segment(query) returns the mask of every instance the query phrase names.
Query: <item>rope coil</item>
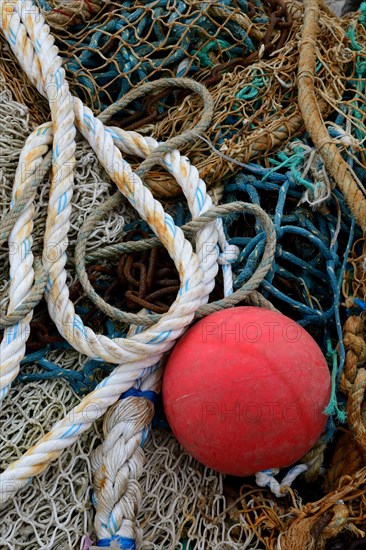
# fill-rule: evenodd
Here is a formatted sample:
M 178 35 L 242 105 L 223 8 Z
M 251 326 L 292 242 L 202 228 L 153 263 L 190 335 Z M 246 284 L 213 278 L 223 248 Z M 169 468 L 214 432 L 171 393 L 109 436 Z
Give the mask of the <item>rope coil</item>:
M 80 100 L 70 95 L 58 54 L 48 27 L 32 2 L 1 2 L 1 26 L 13 50 L 31 81 L 50 103 L 52 123 L 44 124 L 32 132 L 25 145 L 14 184 L 13 196 L 20 197 L 31 181 L 40 182 L 38 166 L 48 166 L 51 151 L 52 175 L 43 253 L 43 267 L 47 275 L 46 298 L 50 315 L 60 333 L 76 350 L 89 356 L 120 365 L 103 382 L 21 458 L 10 466 L 0 477 L 0 501 L 5 502 L 32 477 L 40 473 L 100 417 L 134 384 L 148 391 L 158 391 L 162 370 L 162 358 L 193 319 L 196 310 L 207 302 L 220 264 L 223 268 L 225 293 L 228 297 L 232 292 L 231 263 L 237 255 L 237 248 L 227 244 L 220 219 L 208 218 L 203 226 L 196 227 L 196 254 L 180 229 L 122 157 L 119 149 L 125 152 L 133 151 L 144 157 L 156 150 L 159 155 L 152 158 L 152 163 L 163 154 L 164 165 L 182 188 L 194 220 L 212 208 L 212 202 L 196 169 L 176 149 L 160 147 L 155 140 L 105 127 Z M 66 284 L 67 234 L 69 229 L 75 160 L 75 143 L 76 127 L 91 145 L 107 173 L 138 213 L 150 226 L 174 261 L 181 280 L 180 291 L 168 313 L 163 315 L 151 328 L 131 327 L 127 338 L 111 339 L 86 327 L 76 313 Z M 112 547 L 119 539 L 140 538 L 135 526 L 136 511 L 122 505 L 136 496 L 139 490 L 136 480 L 142 467 L 140 445 L 152 417 L 151 402 L 142 397 L 126 397 L 117 403 L 110 415 L 112 425 L 106 424 L 106 441 L 95 456 L 94 465 L 96 480 L 95 503 L 97 507 L 96 526 L 99 539 Z M 32 185 L 33 194 L 24 205 L 13 229 L 18 245 L 13 261 L 15 266 L 10 285 L 10 313 L 14 294 L 20 303 L 30 294 L 34 277 L 31 234 L 34 212 L 32 203 L 36 186 Z M 23 356 L 32 311 L 27 316 L 5 332 L 11 363 L 1 365 L 2 397 L 6 394 L 19 371 L 19 363 Z M 257 214 L 267 227 L 269 241 L 259 274 L 251 280 L 245 292 L 231 298 L 234 303 L 253 290 L 270 268 L 275 244 L 272 222 L 258 207 L 239 204 L 239 210 L 245 208 Z M 118 421 L 119 415 L 127 415 L 131 404 L 137 423 Z M 107 466 L 115 463 L 116 451 L 120 459 L 118 473 Z M 131 483 L 122 480 L 125 471 L 131 474 Z M 28 281 L 19 292 L 17 282 Z M 81 232 L 81 243 L 85 242 L 87 232 Z M 79 248 L 75 259 L 79 265 Z M 106 471 L 112 486 L 107 483 Z M 26 248 L 26 261 L 22 251 Z M 220 257 L 219 248 L 225 255 Z

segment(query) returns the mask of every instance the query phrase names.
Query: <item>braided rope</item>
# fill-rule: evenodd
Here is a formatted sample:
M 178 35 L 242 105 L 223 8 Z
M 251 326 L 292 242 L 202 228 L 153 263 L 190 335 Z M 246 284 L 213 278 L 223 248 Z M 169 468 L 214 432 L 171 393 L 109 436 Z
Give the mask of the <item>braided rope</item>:
M 103 8 L 103 4 L 109 3 L 101 0 L 73 0 L 66 2 L 61 2 L 54 0 L 51 1 L 51 5 L 49 5 L 43 0 L 39 0 L 39 4 L 45 8 L 41 11 L 48 24 L 53 28 L 63 28 L 90 20 Z
M 94 499 L 96 506 L 95 529 L 99 540 L 108 539 L 116 536 L 141 541 L 141 531 L 136 524 L 136 518 L 141 500 L 141 490 L 137 480 L 142 472 L 145 457 L 140 445 L 146 425 L 150 424 L 154 413 L 154 408 L 150 400 L 139 397 L 127 397 L 118 403 L 108 411 L 104 418 L 104 432 L 107 436 L 101 446 L 92 455 L 92 466 L 94 474 Z
M 127 398 L 120 401 L 115 405 L 104 427 L 105 441 L 94 455 L 93 468 L 95 475 L 95 498 L 96 510 L 95 529 L 99 539 L 108 544 L 119 544 L 121 540 L 129 541 L 133 544 L 141 539 L 141 534 L 136 522 L 138 504 L 141 499 L 140 489 L 136 480 L 141 473 L 143 456 L 140 447 L 143 437 L 152 419 L 155 409 L 143 393 L 140 398 Z M 218 268 L 218 242 L 228 255 L 235 259 L 238 253 L 238 248 L 227 245 L 221 220 L 217 220 L 199 227 L 196 237 L 196 242 L 198 257 L 204 270 L 203 281 L 205 291 L 201 302 L 206 303 L 213 288 Z M 182 188 L 193 217 L 198 217 L 212 206 L 212 200 L 206 193 L 205 185 L 198 176 L 198 172 L 189 165 L 188 159 L 181 157 L 177 150 L 164 154 L 163 162 Z M 152 140 L 146 141 L 140 135 L 121 133 L 114 137 L 116 142 L 121 144 L 121 149 L 128 153 L 131 148 L 140 156 L 149 154 L 151 150 L 158 149 L 158 144 Z M 104 213 L 102 207 L 97 214 L 89 219 L 81 230 L 76 252 L 76 264 L 79 277 L 86 276 L 86 272 L 80 273 L 80 255 L 85 254 L 86 240 L 96 221 Z M 146 379 L 153 382 L 153 386 L 148 389 L 157 392 L 162 373 L 160 363 L 144 372 L 140 382 L 146 384 Z M 232 293 L 232 280 L 231 269 L 227 270 L 223 264 L 225 294 Z M 129 335 L 139 333 L 138 327 L 131 327 Z M 138 150 L 139 143 L 143 141 Z
M 1 324 L 6 327 L 0 347 L 0 401 L 6 396 L 12 383 L 19 373 L 20 362 L 23 358 L 25 353 L 25 347 L 30 331 L 30 324 L 33 314 L 33 309 L 42 296 L 45 288 L 46 280 L 45 273 L 40 265 L 37 269 L 37 284 L 33 286 L 35 275 L 33 268 L 32 239 L 33 219 L 35 211 L 33 203 L 36 194 L 37 186 L 44 176 L 49 167 L 50 155 L 43 158 L 47 152 L 49 143 L 45 143 L 41 127 L 39 132 L 29 137 L 21 154 L 15 178 L 10 216 L 5 218 L 2 227 L 2 238 L 3 242 L 8 236 L 10 269 L 10 277 L 9 302 L 7 315 L 1 317 Z M 39 156 L 44 163 L 39 171 Z
M 112 405 L 140 378 L 139 384 L 148 384 L 154 391 L 159 389 L 162 372 L 161 359 L 192 320 L 196 309 L 208 301 L 220 263 L 223 267 L 225 296 L 232 294 L 232 276 L 230 264 L 237 256 L 237 247 L 227 245 L 221 221 L 215 213 L 196 229 L 196 254 L 179 228 L 124 160 L 114 140 L 124 152 L 153 157 L 142 166 L 143 173 L 160 160 L 184 191 L 193 218 L 200 217 L 212 207 L 212 202 L 196 169 L 169 144 L 162 146 L 150 138 L 106 128 L 79 99 L 71 98 L 53 39 L 43 19 L 31 3 L 14 0 L 11 4 L 2 2 L 2 29 L 28 76 L 50 103 L 52 123 L 39 128 L 28 138 L 19 167 L 26 166 L 25 173 L 37 180 L 43 177 L 45 170 L 37 178 L 36 167 L 48 164 L 52 144 L 52 177 L 44 243 L 43 265 L 48 277 L 46 297 L 51 317 L 65 339 L 82 353 L 121 365 L 72 411 L 70 416 L 58 422 L 50 432 L 0 476 L 1 502 L 5 502 L 32 476 L 38 474 Z M 180 274 L 181 288 L 177 298 L 167 314 L 163 315 L 155 325 L 142 331 L 132 326 L 128 338 L 112 340 L 84 326 L 69 298 L 65 270 L 75 157 L 75 126 L 91 145 L 112 180 L 153 230 L 170 254 Z M 139 489 L 137 479 L 142 468 L 142 454 L 140 448 L 144 433 L 152 419 L 153 409 L 148 399 L 128 398 L 120 401 L 112 410 L 105 424 L 106 440 L 94 458 L 96 487 L 95 500 L 97 505 L 96 528 L 98 537 L 110 546 L 120 543 L 119 539 L 139 540 L 139 532 L 135 524 L 137 506 L 131 506 L 131 501 L 138 503 Z M 257 214 L 267 229 L 269 240 L 260 270 L 250 281 L 252 291 L 259 284 L 270 268 L 275 246 L 274 231 L 269 219 L 259 208 L 243 205 Z M 14 226 L 9 241 L 14 233 L 19 241 L 19 233 L 31 245 L 30 235 L 34 211 L 32 204 L 34 194 L 30 196 Z M 23 267 L 24 256 L 17 254 L 14 267 L 21 283 L 26 273 L 27 285 L 21 299 L 29 294 L 34 276 L 32 255 L 27 253 L 27 262 Z M 13 298 L 21 295 L 16 277 L 11 283 L 9 313 L 19 305 Z M 23 341 L 16 364 L 11 367 L 11 380 L 6 383 L 7 390 L 17 374 L 25 345 Z M 14 195 L 19 196 L 27 185 L 22 178 L 15 178 Z M 21 323 L 29 332 L 30 312 Z M 81 232 L 80 247 L 86 246 L 86 233 Z M 24 237 L 21 232 L 24 224 L 28 227 Z M 129 417 L 132 405 L 134 420 Z M 219 259 L 219 246 L 224 252 Z M 249 293 L 248 287 L 241 297 Z M 78 264 L 79 250 L 75 256 Z
M 365 230 L 366 202 L 363 192 L 359 189 L 347 163 L 342 157 L 333 141 L 329 135 L 321 115 L 314 88 L 314 79 L 316 60 L 316 38 L 319 26 L 320 8 L 318 0 L 304 0 L 304 20 L 299 58 L 298 83 L 299 106 L 301 110 L 305 126 L 323 159 L 325 167 L 334 180 L 345 197 L 352 212 L 357 222 L 363 230 Z
M 34 211 L 33 202 L 38 184 L 42 180 L 50 165 L 50 158 L 46 158 L 40 170 L 37 169 L 33 150 L 29 148 L 27 142 L 19 161 L 19 165 L 16 173 L 11 205 L 9 213 L 0 221 L 0 243 L 3 244 L 8 238 L 11 283 L 9 293 L 9 303 L 6 314 L 0 314 L 0 328 L 6 328 L 0 347 L 1 364 L 0 369 L 0 402 L 7 394 L 11 384 L 19 372 L 19 364 L 25 353 L 25 346 L 29 333 L 29 324 L 32 318 L 32 311 L 43 295 L 46 282 L 46 277 L 39 260 L 35 261 L 35 273 L 33 270 L 32 239 L 31 235 Z M 41 143 L 33 143 L 36 148 L 42 148 Z M 24 169 L 25 163 L 25 157 L 27 157 L 28 170 Z
M 97 356 L 116 363 L 124 361 L 124 366 L 120 367 L 74 410 L 71 428 L 69 418 L 59 422 L 51 433 L 1 476 L 2 485 L 1 498 L 6 500 L 14 491 L 15 486 L 7 482 L 18 480 L 18 486 L 23 485 L 29 477 L 39 472 L 66 447 L 75 441 L 77 434 L 85 430 L 113 404 L 138 376 L 141 369 L 156 363 L 164 352 L 170 348 L 192 319 L 194 310 L 200 303 L 200 297 L 206 298 L 207 294 L 202 282 L 203 273 L 196 256 L 180 229 L 175 226 L 171 217 L 165 214 L 161 205 L 156 201 L 124 160 L 100 121 L 95 120 L 90 110 L 84 108 L 80 101 L 71 98 L 49 30 L 42 17 L 32 4 L 19 2 L 7 3 L 2 2 L 2 27 L 12 47 L 31 78 L 36 74 L 37 60 L 42 70 L 42 82 L 38 81 L 38 88 L 49 97 L 53 126 L 53 138 L 52 179 L 45 236 L 44 266 L 48 274 L 47 297 L 50 314 L 62 335 L 78 350 L 90 356 Z M 79 128 L 85 137 L 90 138 L 90 142 L 110 176 L 160 238 L 172 256 L 180 273 L 182 286 L 181 292 L 168 315 L 154 327 L 125 340 L 120 339 L 113 341 L 102 335 L 97 336 L 82 324 L 81 320 L 75 313 L 66 284 L 65 264 L 72 188 L 75 143 L 74 110 Z M 86 408 L 93 403 L 98 406 L 91 415 L 85 415 Z M 36 161 L 41 161 L 39 150 Z M 126 378 L 130 380 L 126 386 Z M 90 129 L 85 124 L 91 124 Z
M 43 19 L 31 3 L 16 2 L 2 3 L 2 27 L 10 43 L 32 81 L 36 80 L 39 90 L 47 95 L 51 108 L 53 137 L 52 178 L 44 245 L 43 264 L 48 274 L 47 297 L 50 314 L 62 334 L 74 347 L 90 356 L 98 356 L 117 363 L 124 361 L 109 378 L 105 380 L 79 405 L 72 411 L 70 416 L 57 423 L 53 430 L 19 460 L 8 468 L 1 476 L 1 501 L 5 501 L 32 476 L 39 473 L 68 446 L 115 402 L 123 391 L 128 389 L 145 368 L 155 364 L 190 322 L 197 307 L 207 299 L 217 272 L 218 246 L 220 223 L 210 223 L 197 234 L 197 248 L 199 256 L 206 261 L 203 270 L 199 260 L 181 231 L 151 194 L 114 146 L 111 135 L 81 102 L 70 96 L 53 40 Z M 154 327 L 138 333 L 126 339 L 113 341 L 84 327 L 69 299 L 65 269 L 75 145 L 74 113 L 77 127 L 90 143 L 98 155 L 104 167 L 120 189 L 135 207 L 142 218 L 146 220 L 168 250 L 180 272 L 181 290 L 169 313 Z M 181 166 L 179 153 L 168 153 L 164 161 L 172 166 L 171 170 L 182 185 L 190 184 L 187 194 L 190 200 L 193 215 L 199 215 L 202 209 L 207 209 L 213 204 L 206 194 L 204 185 L 198 176 L 198 172 L 184 159 L 185 174 L 175 173 Z M 202 248 L 208 241 L 216 251 L 207 260 Z M 41 164 L 43 151 L 36 148 L 32 161 Z M 50 138 L 49 128 L 43 128 L 45 139 Z M 34 133 L 27 143 L 34 147 Z M 42 71 L 42 80 L 37 80 L 40 66 Z M 193 193 L 198 190 L 203 202 Z
M 142 539 L 142 531 L 137 522 L 137 516 L 142 496 L 140 486 L 137 481 L 141 475 L 145 459 L 145 455 L 141 448 L 145 441 L 155 412 L 154 401 L 161 388 L 164 360 L 149 368 L 131 390 L 127 391 L 114 406 L 110 408 L 105 417 L 103 427 L 104 441 L 94 453 L 91 458 L 92 469 L 94 476 L 94 503 L 96 507 L 96 513 L 94 525 L 98 539 L 110 542 L 111 548 L 118 538 L 130 541 L 132 548 L 135 542 L 139 545 Z M 136 331 L 138 327 L 131 327 L 130 333 Z

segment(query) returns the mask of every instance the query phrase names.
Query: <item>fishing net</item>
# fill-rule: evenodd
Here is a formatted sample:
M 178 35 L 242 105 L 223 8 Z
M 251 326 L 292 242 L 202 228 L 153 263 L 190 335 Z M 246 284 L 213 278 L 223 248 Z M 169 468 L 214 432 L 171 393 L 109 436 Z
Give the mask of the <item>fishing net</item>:
M 288 3 L 287 7 L 292 23 L 287 40 L 281 48 L 243 68 L 240 63 L 232 69 L 223 67 L 222 71 L 218 68 L 206 72 L 208 86 L 215 100 L 215 111 L 210 129 L 194 147 L 189 149 L 189 154 L 199 168 L 202 176 L 210 186 L 240 170 L 240 163 L 245 163 L 257 159 L 266 159 L 269 153 L 284 145 L 292 138 L 302 133 L 304 128 L 297 98 L 297 79 L 300 26 L 303 20 L 302 4 Z M 343 78 L 352 57 L 345 49 L 345 33 L 331 15 L 322 13 L 322 39 L 317 45 L 317 66 L 315 78 L 320 110 L 325 119 L 342 96 L 344 85 Z M 186 98 L 178 108 L 170 108 L 165 119 L 148 128 L 159 139 L 166 135 L 170 136 L 179 130 L 185 130 L 199 114 L 201 107 L 196 98 Z M 171 193 L 175 193 L 161 173 L 159 180 L 161 187 L 168 188 Z
M 167 2 L 163 1 L 146 4 L 133 2 L 85 3 L 39 3 L 54 32 L 71 90 L 98 113 L 144 82 L 172 76 L 189 76 L 204 84 L 212 94 L 215 104 L 213 119 L 209 129 L 195 145 L 183 148 L 198 168 L 207 185 L 219 185 L 223 177 L 240 170 L 240 166 L 228 160 L 226 156 L 243 163 L 266 156 L 291 138 L 302 133 L 304 129 L 298 105 L 296 80 L 301 23 L 303 19 L 303 9 L 301 3 L 270 0 L 262 3 L 213 1 Z M 166 87 L 166 91 L 149 95 L 133 102 L 111 119 L 110 124 L 150 133 L 158 139 L 166 139 L 193 126 L 202 111 L 202 102 L 198 97 Z M 327 11 L 321 13 L 322 38 L 317 45 L 317 63 L 316 80 L 320 111 L 326 116 L 341 98 L 344 85 L 342 78 L 353 58 L 346 47 L 346 37 L 337 19 Z M 2 70 L 17 99 L 29 105 L 38 120 L 43 100 L 33 107 L 29 98 L 29 86 L 24 86 L 24 76 L 17 71 L 15 80 L 6 61 Z M 180 193 L 179 188 L 166 173 L 154 170 L 145 178 L 157 196 L 169 198 Z M 79 22 L 83 12 L 87 19 Z M 222 153 L 219 157 L 211 147 Z M 67 14 L 75 11 L 75 17 Z
M 144 80 L 187 74 L 206 84 L 214 99 L 216 111 L 208 131 L 189 150 L 190 157 L 208 181 L 222 186 L 215 200 L 225 204 L 240 200 L 261 206 L 274 220 L 278 242 L 273 267 L 258 289 L 266 301 L 307 328 L 321 347 L 332 371 L 333 389 L 329 412 L 333 415 L 322 438 L 306 459 L 311 465 L 303 480 L 296 480 L 285 498 L 276 499 L 270 491 L 255 487 L 255 480 L 232 480 L 202 466 L 186 454 L 172 436 L 159 406 L 154 422 L 156 426 L 145 443 L 146 464 L 140 481 L 143 494 L 138 520 L 143 530 L 143 548 L 217 549 L 322 548 L 333 539 L 335 548 L 349 548 L 351 538 L 364 534 L 365 490 L 364 454 L 366 449 L 364 425 L 365 351 L 365 244 L 346 201 L 327 171 L 324 162 L 304 130 L 297 99 L 296 77 L 302 4 L 288 3 L 276 22 L 270 15 L 271 3 L 180 2 L 148 4 L 91 2 L 40 4 L 55 32 L 73 92 L 99 112 Z M 36 309 L 26 356 L 19 377 L 3 403 L 1 413 L 2 470 L 40 438 L 111 371 L 114 365 L 89 359 L 73 350 L 59 335 L 49 319 L 44 302 Z M 14 550 L 89 548 L 93 535 L 92 477 L 90 456 L 104 438 L 98 422 L 49 468 L 21 491 L 0 512 L 0 547 Z M 324 9 L 321 14 L 322 37 L 317 42 L 316 84 L 319 104 L 326 119 L 329 134 L 359 182 L 364 181 L 364 54 L 360 48 L 366 41 L 362 19 L 339 20 Z M 87 261 L 89 277 L 100 297 L 119 308 L 138 312 L 136 263 L 150 265 L 152 253 L 114 251 L 113 258 L 107 248 L 132 232 L 137 242 L 152 236 L 149 226 L 141 222 L 123 199 L 95 228 L 88 241 Z M 8 211 L 17 160 L 32 126 L 47 119 L 47 107 L 29 86 L 6 47 L 2 45 L 0 90 L 1 214 Z M 111 125 L 135 128 L 163 140 L 192 127 L 203 109 L 198 97 L 168 89 L 164 96 L 137 101 L 110 121 Z M 77 145 L 77 159 L 70 234 L 70 259 L 85 219 L 114 193 L 114 188 L 91 149 L 81 139 Z M 249 214 L 230 213 L 223 218 L 230 244 L 238 245 L 241 253 L 233 267 L 235 288 L 239 289 L 256 269 L 265 245 L 264 227 Z M 68 264 L 69 285 L 76 297 L 79 316 L 111 338 L 126 334 L 126 325 L 104 315 L 95 307 L 78 282 L 72 259 Z M 142 297 L 152 307 L 167 306 L 177 288 L 172 260 L 158 253 L 156 271 L 163 270 L 171 285 L 159 285 L 157 279 Z M 34 255 L 41 255 L 49 185 L 47 178 L 38 192 Z M 154 172 L 147 179 L 156 192 L 170 197 L 176 192 L 164 172 Z M 1 310 L 7 306 L 8 249 L 1 247 Z M 183 201 L 175 200 L 166 205 L 178 226 L 191 220 Z M 275 43 L 260 54 L 261 34 Z M 339 434 L 333 422 L 344 421 L 346 411 L 349 417 Z M 221 299 L 219 279 L 212 299 Z M 340 308 L 342 284 L 346 308 Z
M 43 475 L 22 491 L 17 496 L 1 513 L 0 544 L 2 549 L 39 548 L 44 550 L 52 548 L 68 549 L 80 547 L 81 533 L 88 532 L 92 525 L 93 515 L 91 495 L 90 450 L 99 441 L 98 432 L 94 431 L 80 439 L 76 445 L 66 453 Z M 28 383 L 15 389 L 10 395 L 10 399 L 4 402 L 2 412 L 1 449 L 2 447 L 1 464 L 2 470 L 17 457 L 24 453 L 38 438 L 48 432 L 56 420 L 60 420 L 78 401 L 70 387 L 59 380 L 50 380 L 46 382 Z
M 92 105 L 95 112 L 99 112 L 118 100 L 133 87 L 146 81 L 164 77 L 183 76 L 204 71 L 208 67 L 213 67 L 233 59 L 247 56 L 255 52 L 269 22 L 269 18 L 262 3 L 248 3 L 244 0 L 239 0 L 233 3 L 226 1 L 203 2 L 193 1 L 160 1 L 150 2 L 117 2 L 99 3 L 99 8 L 86 24 L 78 25 L 75 18 L 65 18 L 63 24 L 54 29 L 60 51 L 65 60 L 65 67 L 68 72 L 72 90 L 88 104 Z M 68 9 L 69 3 L 59 3 L 57 8 L 43 1 L 38 3 L 52 28 L 55 11 L 62 6 Z M 267 10 L 278 5 L 268 2 Z
M 27 107 L 29 125 L 33 128 L 42 123 L 49 117 L 49 109 L 47 103 L 30 83 L 27 77 L 16 62 L 14 56 L 2 34 L 0 36 L 0 75 L 2 84 L 2 90 L 6 88 L 11 94 L 14 100 Z

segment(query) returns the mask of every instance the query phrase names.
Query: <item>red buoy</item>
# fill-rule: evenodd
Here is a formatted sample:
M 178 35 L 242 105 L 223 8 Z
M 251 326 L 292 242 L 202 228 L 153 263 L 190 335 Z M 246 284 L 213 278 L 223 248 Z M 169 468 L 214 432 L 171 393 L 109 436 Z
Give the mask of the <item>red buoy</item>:
M 182 337 L 173 350 L 166 367 L 163 383 L 163 402 L 168 421 L 174 434 L 185 450 L 203 464 L 223 473 L 246 477 L 264 469 L 289 466 L 306 454 L 323 431 L 327 418 L 323 411 L 329 401 L 331 384 L 328 366 L 320 349 L 311 336 L 299 325 L 282 314 L 255 307 L 237 307 L 214 313 L 198 322 Z

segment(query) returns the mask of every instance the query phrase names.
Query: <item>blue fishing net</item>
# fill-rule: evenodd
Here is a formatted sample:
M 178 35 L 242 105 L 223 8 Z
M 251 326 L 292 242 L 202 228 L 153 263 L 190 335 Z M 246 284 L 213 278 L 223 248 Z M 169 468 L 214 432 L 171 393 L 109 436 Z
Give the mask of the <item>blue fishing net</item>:
M 61 56 L 65 59 L 65 66 L 73 92 L 80 96 L 97 112 L 119 99 L 133 87 L 147 80 L 170 76 L 186 76 L 237 58 L 247 56 L 258 48 L 258 41 L 250 37 L 240 18 L 240 14 L 250 14 L 252 22 L 261 27 L 268 23 L 268 17 L 261 2 L 249 3 L 245 0 L 218 0 L 206 2 L 175 0 L 157 0 L 148 2 L 140 1 L 110 2 L 100 6 L 98 13 L 86 23 L 73 25 L 74 20 L 66 18 L 62 23 L 63 27 L 53 29 Z M 55 6 L 45 0 L 37 0 L 52 26 Z M 63 3 L 58 12 L 67 13 L 67 4 Z

